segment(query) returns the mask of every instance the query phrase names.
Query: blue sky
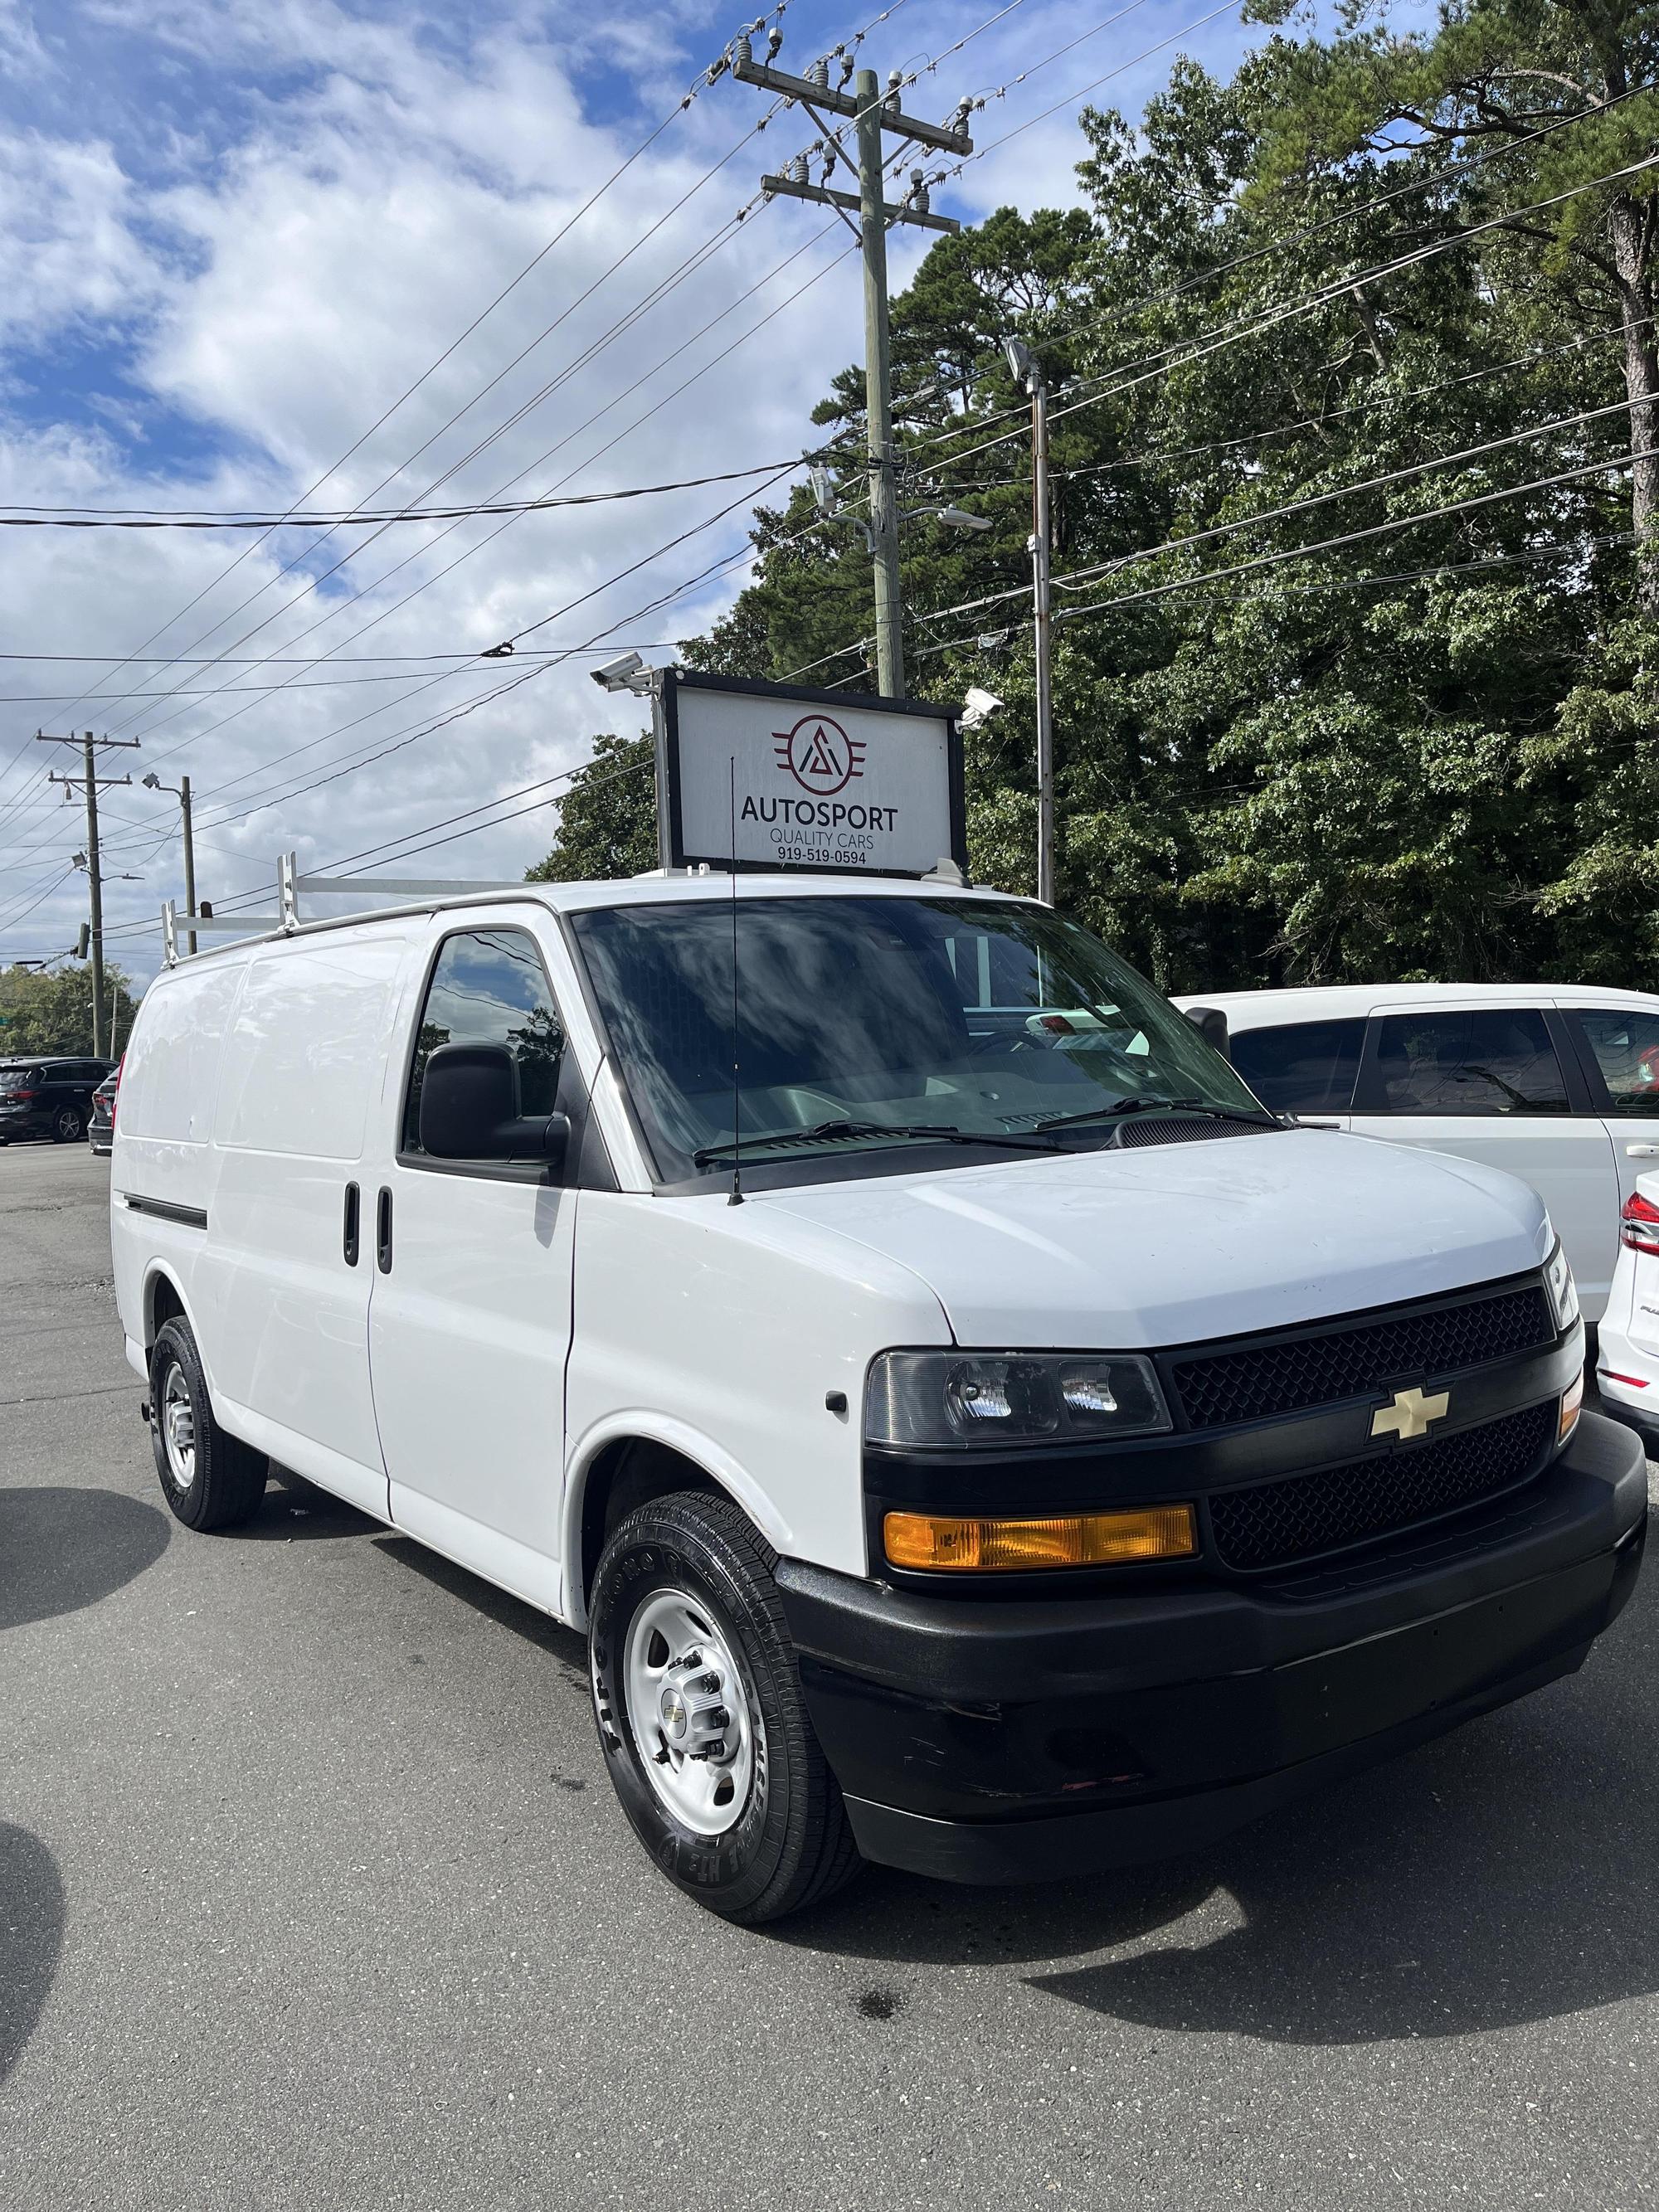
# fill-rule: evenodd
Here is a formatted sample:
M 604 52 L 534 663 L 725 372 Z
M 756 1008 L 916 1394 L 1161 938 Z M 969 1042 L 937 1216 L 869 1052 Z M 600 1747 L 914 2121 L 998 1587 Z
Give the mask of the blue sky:
M 724 234 L 763 172 L 809 136 L 790 115 L 750 138 L 763 99 L 726 78 L 677 115 L 677 101 L 743 19 L 700 4 L 611 16 L 523 0 L 428 7 L 404 0 L 0 0 L 0 501 L 282 509 L 319 483 L 318 505 L 599 489 L 703 474 L 799 452 L 830 374 L 862 352 L 857 269 L 811 210 L 777 202 Z M 0 652 L 106 657 L 0 664 L 0 959 L 60 950 L 86 912 L 77 823 L 44 783 L 36 726 L 138 736 L 134 790 L 108 796 L 110 862 L 142 879 L 110 887 L 111 946 L 143 975 L 156 960 L 155 910 L 179 889 L 173 801 L 137 786 L 145 768 L 196 786 L 203 890 L 223 899 L 269 880 L 279 850 L 324 866 L 552 775 L 584 757 L 596 730 L 637 722 L 586 681 L 592 655 L 486 701 L 501 667 L 461 658 L 551 612 L 543 642 L 665 641 L 705 628 L 742 585 L 744 510 L 737 485 L 448 532 L 283 533 L 261 544 L 208 534 L 0 532 Z M 1073 200 L 1083 88 L 1117 70 L 1091 97 L 1136 115 L 1183 51 L 1225 73 L 1247 41 L 1234 11 L 1194 30 L 1206 0 L 1020 0 L 996 23 L 996 0 L 902 0 L 886 13 L 791 0 L 781 62 L 799 66 L 869 24 L 860 60 L 919 73 L 906 103 L 942 118 L 964 93 L 988 95 L 975 132 L 985 153 L 935 199 L 959 216 Z M 420 865 L 514 876 L 550 842 L 552 816 L 540 813 L 471 836 Z M 444 351 L 665 117 L 670 125 L 447 359 Z M 922 248 L 896 240 L 896 286 Z M 475 700 L 476 711 L 426 735 L 427 726 Z

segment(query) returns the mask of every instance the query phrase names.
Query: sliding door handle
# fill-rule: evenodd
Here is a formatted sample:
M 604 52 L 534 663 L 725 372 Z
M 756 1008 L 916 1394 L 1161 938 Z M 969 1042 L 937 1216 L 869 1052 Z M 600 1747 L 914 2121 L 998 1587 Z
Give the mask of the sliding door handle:
M 354 1267 L 358 1264 L 360 1246 L 360 1190 L 357 1182 L 352 1182 L 346 1184 L 344 1196 L 343 1236 L 343 1257 L 347 1265 Z
M 390 1273 L 392 1264 L 392 1194 L 389 1187 L 382 1187 L 379 1194 L 377 1210 L 377 1264 L 381 1273 Z

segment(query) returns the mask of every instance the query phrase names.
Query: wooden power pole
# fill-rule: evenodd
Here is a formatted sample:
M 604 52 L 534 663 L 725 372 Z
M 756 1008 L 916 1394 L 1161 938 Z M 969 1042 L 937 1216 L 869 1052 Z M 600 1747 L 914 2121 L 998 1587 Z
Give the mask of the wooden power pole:
M 100 778 L 96 773 L 97 752 L 107 749 L 137 749 L 140 741 L 94 738 L 90 731 L 79 736 L 57 737 L 37 732 L 36 741 L 79 746 L 83 755 L 82 775 L 50 774 L 49 781 L 84 791 L 88 842 L 86 857 L 89 889 L 94 1043 L 94 1057 L 104 1057 L 104 976 L 102 933 L 101 878 L 96 794 L 100 785 L 131 784 L 131 775 Z
M 823 136 L 812 152 L 826 163 L 819 182 L 809 180 L 807 155 L 795 155 L 784 173 L 763 177 L 763 191 L 833 207 L 860 239 L 863 259 L 866 337 L 866 447 L 869 475 L 870 544 L 873 561 L 878 689 L 883 696 L 905 696 L 896 489 L 892 433 L 885 238 L 889 227 L 900 222 L 954 234 L 960 225 L 929 211 L 927 184 L 920 170 L 912 172 L 909 191 L 902 204 L 884 198 L 884 136 L 963 156 L 973 150 L 964 124 L 969 104 L 961 103 L 951 125 L 935 125 L 902 112 L 897 71 L 882 94 L 873 70 L 858 70 L 852 94 L 830 85 L 830 58 L 815 61 L 803 77 L 771 66 L 781 37 L 774 27 L 764 61 L 755 59 L 748 33 L 735 40 L 731 66 L 735 78 L 799 103 Z M 854 123 L 857 158 L 846 152 L 826 115 Z M 827 182 L 840 163 L 858 190 L 836 190 Z M 849 56 L 841 72 L 843 87 L 853 69 Z

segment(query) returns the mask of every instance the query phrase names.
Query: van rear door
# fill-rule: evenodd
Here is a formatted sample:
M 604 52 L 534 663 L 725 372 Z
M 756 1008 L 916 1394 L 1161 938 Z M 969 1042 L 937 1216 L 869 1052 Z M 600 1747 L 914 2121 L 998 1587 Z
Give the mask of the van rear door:
M 383 1113 L 380 1167 L 363 1190 L 365 1247 L 374 1277 L 369 1334 L 374 1400 L 395 1525 L 539 1607 L 558 1610 L 565 1370 L 571 1333 L 575 1190 L 562 1188 L 558 1171 L 523 1163 L 433 1159 L 420 1144 L 419 1094 L 427 1057 L 441 1043 L 505 1045 L 515 1060 L 520 1115 L 547 1115 L 575 1070 L 568 1066 L 564 1028 L 537 937 L 495 908 L 470 919 L 452 911 L 432 926 L 398 1061 L 399 1079 Z

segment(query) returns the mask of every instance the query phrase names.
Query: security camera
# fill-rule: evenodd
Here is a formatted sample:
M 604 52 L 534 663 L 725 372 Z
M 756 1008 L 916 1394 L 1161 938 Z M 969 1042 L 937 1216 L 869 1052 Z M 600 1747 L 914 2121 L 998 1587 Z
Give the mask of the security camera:
M 617 691 L 631 688 L 630 680 L 644 670 L 646 665 L 639 653 L 631 651 L 616 659 L 600 665 L 590 672 L 592 681 L 609 691 Z
M 963 710 L 959 719 L 963 729 L 972 730 L 982 727 L 1004 704 L 1001 698 L 980 687 L 971 687 L 966 692 Z

